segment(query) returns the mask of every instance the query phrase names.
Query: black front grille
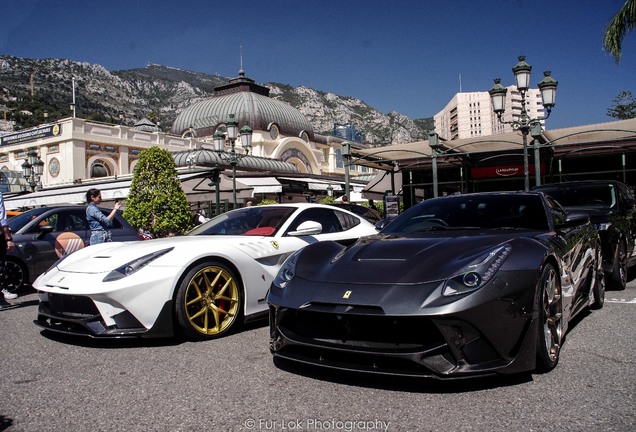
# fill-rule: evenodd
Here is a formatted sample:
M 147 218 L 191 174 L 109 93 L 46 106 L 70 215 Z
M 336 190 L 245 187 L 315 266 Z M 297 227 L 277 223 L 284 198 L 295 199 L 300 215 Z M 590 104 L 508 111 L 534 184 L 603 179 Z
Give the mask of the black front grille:
M 401 317 L 373 315 L 364 315 L 352 313 L 330 313 L 301 310 L 286 310 L 282 315 L 277 326 L 288 338 L 301 342 L 310 342 L 320 345 L 336 347 L 345 347 L 357 350 L 373 352 L 389 352 L 400 353 L 425 351 L 445 345 L 445 341 L 433 323 L 425 317 Z
M 100 314 L 94 303 L 89 297 L 81 296 L 47 293 L 49 311 L 55 315 L 76 318 L 87 318 L 98 315 Z

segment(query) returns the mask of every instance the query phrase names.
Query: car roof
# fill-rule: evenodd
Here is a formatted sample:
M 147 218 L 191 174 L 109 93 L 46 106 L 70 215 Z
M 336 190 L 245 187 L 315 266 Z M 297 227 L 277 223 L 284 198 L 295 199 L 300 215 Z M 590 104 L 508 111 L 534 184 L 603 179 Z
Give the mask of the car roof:
M 51 206 L 48 206 L 36 207 L 25 211 L 24 213 L 36 211 L 50 210 L 57 209 L 68 209 L 81 208 L 85 206 L 83 205 L 55 205 Z
M 621 182 L 616 180 L 575 180 L 573 181 L 557 182 L 534 186 L 532 189 L 535 190 L 540 190 L 546 188 L 552 188 L 562 186 L 569 186 L 592 185 L 617 184 L 625 185 Z
M 432 199 L 451 199 L 461 197 L 469 197 L 492 196 L 503 196 L 501 197 L 509 196 L 530 195 L 534 196 L 539 195 L 543 195 L 542 191 L 490 191 L 486 192 L 480 192 L 461 194 L 457 194 L 447 195 L 435 198 L 429 198 Z M 425 200 L 424 202 L 429 200 Z

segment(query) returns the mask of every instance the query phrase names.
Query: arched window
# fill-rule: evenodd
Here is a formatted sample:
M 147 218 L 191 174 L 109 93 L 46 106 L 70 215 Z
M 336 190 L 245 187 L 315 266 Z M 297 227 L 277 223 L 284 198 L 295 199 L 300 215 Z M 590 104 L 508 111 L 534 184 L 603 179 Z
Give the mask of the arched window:
M 111 175 L 108 168 L 107 164 L 102 161 L 98 159 L 94 161 L 92 165 L 91 165 L 89 177 L 94 178 L 107 177 Z

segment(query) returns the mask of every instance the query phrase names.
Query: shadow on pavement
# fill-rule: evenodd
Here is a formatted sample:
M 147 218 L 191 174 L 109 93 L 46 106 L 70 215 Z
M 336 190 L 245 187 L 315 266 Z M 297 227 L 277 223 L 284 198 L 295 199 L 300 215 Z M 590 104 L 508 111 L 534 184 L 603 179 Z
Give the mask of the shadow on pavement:
M 532 381 L 532 375 L 528 373 L 507 376 L 501 375 L 482 377 L 443 380 L 423 377 L 409 377 L 374 375 L 357 372 L 350 372 L 325 369 L 316 366 L 299 364 L 282 359 L 275 358 L 274 363 L 276 367 L 282 370 L 303 376 L 324 381 L 329 381 L 341 384 L 370 388 L 376 388 L 385 390 L 404 391 L 416 393 L 457 393 L 479 391 L 492 388 L 512 386 Z
M 86 347 L 86 348 L 109 349 L 136 348 L 147 347 L 176 346 L 188 341 L 176 337 L 168 338 L 131 338 L 109 339 L 98 339 L 85 336 L 69 335 L 55 332 L 44 329 L 39 333 L 44 337 L 53 341 L 70 345 Z
M 42 329 L 40 334 L 48 339 L 53 341 L 76 346 L 81 346 L 89 348 L 108 349 L 151 347 L 176 346 L 189 342 L 199 343 L 212 341 L 213 340 L 192 341 L 178 335 L 173 337 L 157 338 L 146 338 L 136 337 L 104 339 L 94 338 L 88 336 L 64 334 L 52 331 L 46 329 Z M 229 332 L 221 338 L 247 331 L 253 330 L 268 325 L 268 320 L 258 320 L 243 325 Z M 38 301 L 35 301 L 34 305 L 38 305 Z

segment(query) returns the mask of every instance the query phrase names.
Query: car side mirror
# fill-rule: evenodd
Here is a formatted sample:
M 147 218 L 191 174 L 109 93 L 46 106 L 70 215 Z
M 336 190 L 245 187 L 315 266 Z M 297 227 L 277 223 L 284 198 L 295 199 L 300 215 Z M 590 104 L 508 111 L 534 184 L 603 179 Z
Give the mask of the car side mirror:
M 384 218 L 374 224 L 375 228 L 379 231 L 386 227 L 394 218 Z
M 50 233 L 54 231 L 54 227 L 50 225 L 42 225 L 38 227 L 39 229 L 39 233 L 37 234 L 37 238 L 38 240 L 44 237 L 45 235 Z
M 570 212 L 566 214 L 566 217 L 563 223 L 558 225 L 557 228 L 565 228 L 572 227 L 580 225 L 584 225 L 590 223 L 590 218 L 588 213 L 574 211 L 576 212 Z
M 320 223 L 313 221 L 305 221 L 298 226 L 296 230 L 288 233 L 288 235 L 293 236 L 307 236 L 320 234 L 322 231 L 322 226 Z

